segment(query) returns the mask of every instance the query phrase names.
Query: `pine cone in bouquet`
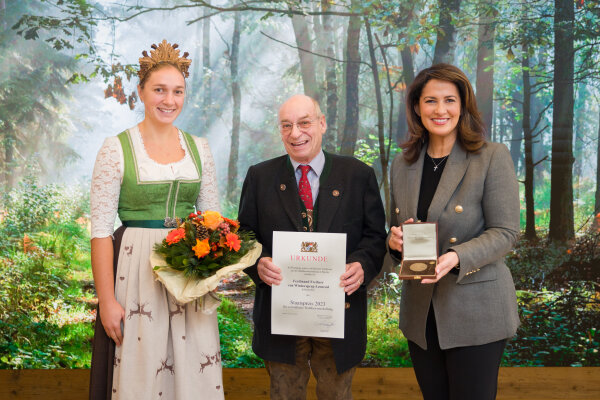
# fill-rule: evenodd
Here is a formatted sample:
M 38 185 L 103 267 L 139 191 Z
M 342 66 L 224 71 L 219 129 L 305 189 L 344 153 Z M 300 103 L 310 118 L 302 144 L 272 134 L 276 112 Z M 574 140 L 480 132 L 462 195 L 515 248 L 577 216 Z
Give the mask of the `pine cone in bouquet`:
M 204 225 L 200 224 L 199 224 L 197 225 L 196 226 L 196 236 L 198 240 L 202 241 L 208 238 L 209 238 L 210 234 L 209 230 Z

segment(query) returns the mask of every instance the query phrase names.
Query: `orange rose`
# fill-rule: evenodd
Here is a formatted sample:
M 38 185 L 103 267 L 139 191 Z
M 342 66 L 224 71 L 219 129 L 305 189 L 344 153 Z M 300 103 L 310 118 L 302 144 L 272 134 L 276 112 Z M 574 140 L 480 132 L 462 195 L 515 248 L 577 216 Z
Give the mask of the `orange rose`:
M 203 220 L 203 225 L 207 228 L 212 230 L 216 230 L 219 224 L 223 222 L 223 218 L 219 212 L 213 211 L 207 211 L 202 214 Z
M 227 245 L 231 251 L 232 250 L 239 251 L 241 246 L 241 241 L 237 235 L 233 233 L 230 233 L 226 235 L 226 241 L 225 245 Z
M 182 239 L 185 237 L 185 229 L 183 228 L 179 228 L 173 230 L 169 232 L 166 238 L 167 243 L 170 245 L 177 243 Z
M 196 239 L 196 246 L 192 247 L 192 249 L 195 253 L 195 254 L 198 258 L 202 258 L 208 254 L 209 254 L 210 250 L 210 245 L 208 241 L 208 237 L 202 241 Z

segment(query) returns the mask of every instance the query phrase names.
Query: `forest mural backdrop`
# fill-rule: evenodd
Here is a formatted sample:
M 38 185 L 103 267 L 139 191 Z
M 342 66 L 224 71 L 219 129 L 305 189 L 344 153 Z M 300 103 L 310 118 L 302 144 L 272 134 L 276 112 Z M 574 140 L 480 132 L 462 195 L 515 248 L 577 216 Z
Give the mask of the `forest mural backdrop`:
M 319 100 L 329 125 L 323 144 L 327 150 L 359 158 L 375 168 L 386 205 L 388 201 L 389 166 L 406 134 L 404 94 L 418 71 L 436 62 L 451 62 L 465 71 L 474 85 L 490 140 L 508 145 L 521 185 L 522 237 L 516 249 L 506 257 L 517 285 L 522 325 L 506 352 L 502 365 L 599 366 L 600 297 L 600 2 L 587 0 L 394 0 L 282 0 L 260 1 L 212 0 L 127 1 L 45 0 L 0 0 L 0 294 L 0 368 L 89 367 L 95 297 L 89 259 L 89 182 L 95 156 L 104 138 L 134 125 L 144 117 L 136 92 L 135 64 L 142 51 L 164 39 L 176 43 L 193 58 L 185 108 L 177 126 L 193 134 L 208 137 L 217 163 L 223 211 L 235 217 L 242 180 L 249 165 L 283 153 L 275 122 L 278 105 L 291 94 L 303 92 Z M 410 366 L 406 342 L 397 328 L 399 281 L 389 264 L 370 294 L 369 343 L 364 366 Z M 225 366 L 261 366 L 250 349 L 252 284 L 242 275 L 220 286 L 225 299 L 218 314 Z

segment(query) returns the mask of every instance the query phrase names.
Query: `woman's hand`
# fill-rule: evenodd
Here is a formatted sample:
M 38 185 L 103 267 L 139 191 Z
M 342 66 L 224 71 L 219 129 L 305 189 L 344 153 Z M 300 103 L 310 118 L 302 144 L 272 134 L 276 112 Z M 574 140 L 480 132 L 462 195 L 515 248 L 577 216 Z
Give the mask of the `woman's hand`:
M 123 340 L 123 333 L 121 329 L 121 321 L 124 321 L 125 311 L 121 305 L 114 298 L 109 302 L 100 304 L 99 310 L 103 326 L 107 335 L 115 342 L 117 346 L 120 346 Z
M 111 237 L 93 238 L 91 241 L 91 259 L 95 285 L 98 296 L 100 317 L 107 335 L 120 347 L 123 337 L 123 333 L 121 329 L 121 321 L 124 320 L 125 311 L 117 301 L 115 297 L 114 287 L 113 264 L 113 243 Z
M 438 263 L 436 267 L 436 279 L 422 279 L 421 283 L 424 284 L 436 283 L 442 278 L 451 270 L 458 265 L 460 261 L 457 253 L 453 251 L 449 251 L 438 258 Z
M 391 235 L 388 242 L 389 248 L 396 251 L 401 252 L 403 251 L 403 234 L 401 226 L 395 226 L 390 228 Z M 412 217 L 403 223 L 410 223 L 414 221 Z

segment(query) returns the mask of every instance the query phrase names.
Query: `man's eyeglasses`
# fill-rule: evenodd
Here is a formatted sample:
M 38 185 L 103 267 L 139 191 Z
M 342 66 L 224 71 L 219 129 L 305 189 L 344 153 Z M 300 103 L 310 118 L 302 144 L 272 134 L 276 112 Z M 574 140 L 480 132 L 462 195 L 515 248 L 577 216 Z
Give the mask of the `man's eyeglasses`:
M 295 123 L 289 122 L 284 122 L 279 124 L 279 129 L 281 134 L 287 135 L 291 133 L 293 129 L 293 127 L 295 124 L 300 131 L 305 131 L 309 130 L 314 123 L 314 121 L 309 119 L 304 119 L 306 120 L 302 120 Z

